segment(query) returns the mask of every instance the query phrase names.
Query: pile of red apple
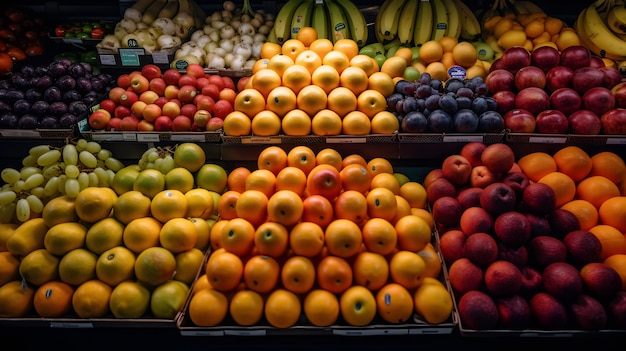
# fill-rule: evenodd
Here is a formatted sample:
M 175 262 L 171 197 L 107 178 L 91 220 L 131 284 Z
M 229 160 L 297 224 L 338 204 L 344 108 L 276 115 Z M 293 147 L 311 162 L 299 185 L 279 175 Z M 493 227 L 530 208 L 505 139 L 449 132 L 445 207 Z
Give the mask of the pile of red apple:
M 622 77 L 618 69 L 606 66 L 602 59 L 592 54 L 583 46 L 572 46 L 560 51 L 546 45 L 530 52 L 521 47 L 513 47 L 505 50 L 501 57 L 494 62 L 485 80 L 491 95 L 498 103 L 498 111 L 503 116 L 506 128 L 514 133 L 570 134 L 591 135 L 607 135 L 626 134 L 626 83 L 622 83 Z
M 88 120 L 90 127 L 94 130 L 119 131 L 193 132 L 216 131 L 222 128 L 224 119 L 233 109 L 234 102 L 238 89 L 237 85 L 230 77 L 206 73 L 201 65 L 191 64 L 183 72 L 173 69 L 161 70 L 157 65 L 148 64 L 137 70 L 117 76 L 117 85 L 109 91 L 108 97 L 101 101 L 98 108 L 91 112 Z
M 602 263 L 600 256 L 602 244 L 594 234 L 581 229 L 576 214 L 556 207 L 556 196 L 551 187 L 543 183 L 533 182 L 517 167 L 513 152 L 508 145 L 501 143 L 487 145 L 481 142 L 472 142 L 465 145 L 458 154 L 451 155 L 444 159 L 440 168 L 434 169 L 425 178 L 427 197 L 440 234 L 439 249 L 447 266 L 449 279 L 457 305 L 462 327 L 472 330 L 523 330 L 527 329 L 544 330 L 576 329 L 581 330 L 626 329 L 626 291 L 622 290 L 621 278 L 615 270 Z

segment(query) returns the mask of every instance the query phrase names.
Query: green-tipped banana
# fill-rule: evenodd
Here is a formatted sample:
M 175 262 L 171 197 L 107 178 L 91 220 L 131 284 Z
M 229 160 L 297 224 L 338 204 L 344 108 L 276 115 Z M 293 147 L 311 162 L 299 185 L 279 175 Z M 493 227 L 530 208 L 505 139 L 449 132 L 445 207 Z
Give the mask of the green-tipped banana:
M 345 39 L 350 38 L 350 31 L 346 17 L 342 9 L 339 5 L 334 2 L 329 0 L 325 0 L 325 3 L 329 19 L 330 27 L 330 34 L 334 43 L 340 39 Z
M 359 50 L 359 54 L 363 54 L 369 56 L 373 58 L 377 55 L 384 55 L 385 53 L 385 49 L 382 43 L 378 42 L 375 42 L 364 46 Z
M 606 22 L 610 29 L 619 34 L 626 34 L 626 8 L 622 5 L 618 5 L 611 7 L 607 14 L 607 18 Z
M 295 39 L 300 28 L 310 26 L 315 3 L 315 0 L 305 0 L 296 10 L 292 18 L 290 33 L 290 38 Z
M 448 27 L 448 19 L 447 10 L 444 4 L 441 0 L 434 0 L 430 2 L 433 6 L 433 27 L 430 39 L 437 41 L 442 37 L 447 35 Z
M 471 9 L 461 0 L 454 0 L 457 8 L 461 17 L 461 29 L 460 38 L 469 41 L 474 41 L 479 39 L 481 35 L 480 23 L 478 19 Z
M 446 33 L 446 37 L 447 36 L 453 37 L 458 39 L 460 35 L 461 31 L 461 18 L 460 13 L 457 8 L 455 0 L 442 0 L 446 8 L 448 20 L 448 28 Z
M 157 0 L 151 4 L 143 13 L 142 20 L 142 22 L 148 25 L 151 25 L 158 16 L 158 15 L 161 10 L 165 5 L 167 1 L 168 0 Z
M 277 14 L 275 18 L 273 27 L 275 34 L 276 39 L 276 43 L 281 44 L 287 40 L 291 38 L 291 29 L 292 19 L 294 14 L 296 10 L 305 0 L 289 0 L 282 7 Z
M 383 39 L 383 41 L 387 41 L 392 40 L 396 38 L 399 24 L 399 19 L 406 0 L 385 0 L 385 2 L 389 2 L 384 11 L 380 11 L 377 16 L 376 21 L 380 21 L 380 25 L 379 29 Z
M 367 22 L 364 15 L 356 5 L 350 0 L 336 0 L 336 3 L 343 8 L 345 17 L 348 22 L 348 25 L 350 29 L 351 37 L 357 44 L 360 47 L 364 46 L 368 39 L 368 31 Z
M 583 23 L 583 30 L 591 42 L 601 50 L 610 55 L 619 56 L 626 56 L 626 42 L 614 34 L 602 19 L 593 5 L 587 7 L 584 14 Z
M 325 38 L 330 39 L 330 34 L 328 22 L 328 17 L 324 3 L 317 3 L 314 5 L 314 9 L 311 20 L 311 26 L 316 29 L 319 38 Z
M 406 45 L 412 45 L 413 41 L 414 33 L 415 27 L 416 29 L 417 12 L 419 5 L 419 0 L 407 0 L 401 14 L 400 15 L 397 36 L 399 39 L 401 44 Z
M 420 1 L 419 6 L 417 12 L 416 24 L 414 30 L 413 42 L 415 46 L 420 46 L 431 38 L 432 31 L 433 25 L 433 12 L 432 5 L 430 1 Z

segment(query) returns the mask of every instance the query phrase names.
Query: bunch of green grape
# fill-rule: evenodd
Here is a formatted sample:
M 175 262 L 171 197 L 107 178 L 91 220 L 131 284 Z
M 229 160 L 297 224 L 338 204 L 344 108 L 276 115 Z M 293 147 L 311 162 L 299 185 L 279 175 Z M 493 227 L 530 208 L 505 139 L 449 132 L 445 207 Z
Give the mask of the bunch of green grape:
M 6 168 L 1 171 L 0 176 L 4 183 L 0 189 L 0 223 L 10 223 L 14 218 L 21 222 L 27 221 L 33 216 L 42 212 L 45 204 L 52 198 L 65 195 L 74 199 L 82 189 L 93 186 L 110 186 L 115 173 L 124 166 L 122 162 L 112 156 L 111 150 L 103 149 L 99 143 L 80 138 L 74 143 L 70 142 L 61 147 L 55 147 L 48 145 L 37 145 L 30 148 L 27 156 L 22 158 L 22 168 Z
M 172 147 L 163 147 L 159 146 L 148 148 L 142 155 L 138 162 L 138 165 L 141 170 L 148 169 L 155 169 L 165 174 L 177 166 L 173 157 L 174 151 Z

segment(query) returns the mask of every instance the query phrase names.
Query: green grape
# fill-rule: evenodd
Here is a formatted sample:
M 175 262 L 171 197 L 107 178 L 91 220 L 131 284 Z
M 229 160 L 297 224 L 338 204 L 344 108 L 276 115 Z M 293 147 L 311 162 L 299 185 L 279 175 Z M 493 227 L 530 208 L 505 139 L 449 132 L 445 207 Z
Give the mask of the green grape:
M 31 213 L 30 206 L 27 200 L 23 198 L 24 199 L 19 199 L 16 204 L 16 208 L 15 211 L 16 217 L 20 222 L 24 222 L 30 219 Z
M 107 166 L 105 166 L 105 161 L 98 159 L 97 160 L 97 167 L 95 168 L 99 167 L 103 168 Z
M 91 141 L 87 143 L 85 150 L 91 153 L 96 154 L 102 149 L 100 144 L 94 141 Z
M 99 180 L 99 179 L 96 173 L 94 172 L 90 172 L 92 173 L 88 173 L 89 181 L 89 186 L 92 187 L 98 186 Z
M 160 158 L 159 154 L 156 150 L 147 155 L 147 160 L 150 162 L 154 162 L 158 159 Z
M 100 160 L 105 161 L 110 157 L 112 156 L 112 152 L 107 149 L 101 149 L 100 151 L 96 153 L 97 158 Z
M 89 186 L 90 180 L 89 174 L 85 172 L 81 172 L 78 176 L 77 179 L 79 182 L 79 183 L 81 190 Z
M 59 193 L 59 184 L 58 186 L 59 181 L 59 177 L 58 176 L 54 176 L 49 179 L 48 180 L 44 186 L 44 192 L 46 196 L 52 196 L 58 193 Z
M 3 206 L 0 206 L 0 223 L 10 223 L 14 222 L 15 218 L 16 209 L 16 205 L 15 201 L 10 203 Z
M 65 168 L 64 172 L 66 176 L 70 179 L 76 179 L 80 173 L 81 172 L 79 168 L 75 165 L 67 165 Z
M 123 168 L 124 166 L 124 164 L 120 161 L 117 159 L 113 157 L 110 157 L 105 160 L 105 166 L 109 169 L 115 172 L 116 172 Z
M 148 162 L 147 164 L 146 162 L 146 167 L 144 168 L 149 169 L 155 169 L 155 164 L 152 162 Z
M 45 167 L 53 164 L 58 162 L 61 158 L 62 154 L 60 150 L 55 149 L 47 152 L 41 155 L 37 158 L 37 164 L 42 167 Z
M 16 200 L 17 196 L 15 192 L 11 190 L 6 190 L 8 191 L 4 191 L 0 192 L 0 206 L 3 206 Z
M 62 154 L 63 160 L 63 162 L 67 165 L 77 165 L 78 163 L 78 152 L 75 145 L 71 144 L 66 144 L 63 148 Z
M 147 159 L 149 154 L 150 154 L 157 151 L 157 148 L 155 147 L 150 147 L 143 153 L 140 159 L 148 160 Z
M 152 169 L 153 168 L 160 171 L 161 173 L 166 174 L 162 171 L 161 171 L 163 168 L 164 159 L 162 158 L 158 158 L 154 161 Z
M 95 168 L 93 173 L 95 173 L 98 178 L 98 186 L 108 186 L 109 177 L 104 169 L 100 167 L 96 168 Z
M 69 197 L 70 198 L 76 198 L 80 191 L 80 185 L 77 179 L 67 179 L 64 184 L 65 190 L 65 195 Z
M 110 169 L 106 169 L 106 171 L 108 178 L 108 184 L 111 185 L 113 184 L 113 180 L 115 176 L 116 172 Z
M 57 163 L 50 166 L 46 167 L 43 168 L 42 173 L 45 179 L 49 179 L 53 176 L 61 175 L 62 169 L 59 163 Z
M 148 161 L 147 160 L 142 158 L 142 159 L 139 160 L 137 164 L 141 170 L 148 168 L 146 167 L 148 163 Z
M 86 150 L 88 142 L 86 139 L 80 138 L 82 139 L 78 139 L 76 144 L 76 148 L 78 152 Z
M 30 148 L 28 154 L 31 155 L 35 156 L 39 156 L 51 150 L 49 145 L 38 145 Z
M 23 189 L 31 189 L 33 188 L 44 184 L 45 180 L 44 176 L 42 174 L 36 173 L 37 174 L 33 174 L 27 178 L 24 182 L 25 188 Z
M 18 193 L 24 190 L 26 185 L 24 180 L 19 180 L 13 184 L 13 190 Z
M 45 198 L 46 196 L 43 186 L 39 186 L 31 189 L 30 192 L 31 194 L 41 199 Z
M 164 174 L 168 173 L 168 172 L 176 167 L 176 164 L 174 160 L 172 155 L 169 154 L 164 157 L 163 156 L 163 161 L 161 171 Z
M 13 188 L 12 184 L 3 184 L 1 188 L 0 186 L 0 191 L 3 191 L 12 190 Z
M 38 156 L 32 155 L 28 155 L 22 159 L 22 166 L 38 166 L 37 164 L 37 160 Z
M 22 170 L 21 168 L 20 172 L 21 179 L 27 179 L 30 175 L 38 173 L 43 173 L 42 169 L 38 167 L 22 167 Z
M 91 153 L 85 150 L 84 151 L 80 151 L 79 155 L 79 159 L 83 165 L 84 165 L 89 168 L 96 168 L 97 166 L 98 161 L 96 157 Z
M 58 192 L 62 194 L 65 194 L 65 181 L 67 180 L 67 176 L 63 174 L 58 176 Z
M 40 213 L 43 211 L 44 205 L 42 201 L 36 196 L 32 194 L 31 194 L 26 197 L 27 201 L 31 210 L 36 213 Z
M 0 175 L 1 179 L 6 183 L 8 184 L 12 184 L 21 179 L 21 175 L 19 171 L 13 168 L 6 168 L 4 169 L 3 169 Z

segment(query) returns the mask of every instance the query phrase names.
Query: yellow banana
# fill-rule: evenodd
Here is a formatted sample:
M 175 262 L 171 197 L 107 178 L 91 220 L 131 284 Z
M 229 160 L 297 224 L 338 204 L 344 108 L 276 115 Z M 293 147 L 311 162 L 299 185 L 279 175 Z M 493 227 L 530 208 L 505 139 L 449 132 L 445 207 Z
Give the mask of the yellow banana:
M 460 38 L 464 39 L 468 41 L 474 41 L 480 38 L 481 34 L 481 30 L 480 23 L 478 19 L 472 10 L 461 0 L 454 0 L 458 11 L 461 17 L 461 29 Z
M 512 0 L 512 3 L 522 7 L 523 8 L 527 11 L 527 14 L 540 13 L 545 13 L 545 11 L 539 6 L 535 3 L 531 1 L 523 0 L 516 0 L 513 2 Z
M 406 0 L 385 0 L 385 2 L 389 2 L 385 7 L 384 11 L 381 10 L 377 15 L 376 21 L 380 21 L 380 25 L 379 29 L 381 33 L 383 40 L 386 41 L 393 40 L 397 36 L 397 32 L 399 23 L 398 19 L 400 18 L 401 12 Z
M 292 18 L 290 33 L 290 38 L 295 39 L 300 28 L 310 26 L 311 22 L 311 19 L 315 3 L 315 0 L 305 0 L 296 10 Z
M 336 0 L 337 4 L 342 7 L 345 16 L 349 26 L 351 38 L 356 41 L 359 48 L 365 45 L 368 39 L 369 29 L 368 31 L 367 22 L 364 15 L 358 7 L 350 0 Z
M 419 0 L 408 0 L 403 8 L 398 21 L 399 22 L 397 34 L 401 44 L 406 45 L 410 45 L 413 43 L 414 33 L 416 26 L 417 12 L 419 4 Z
M 381 26 L 382 21 L 382 17 L 387 10 L 388 7 L 391 2 L 390 0 L 386 0 L 380 5 L 378 13 L 377 11 L 376 17 L 374 23 L 375 27 L 374 32 L 378 42 L 382 42 L 381 43 L 385 41 L 383 32 Z
M 585 23 L 586 9 L 583 9 L 579 14 L 576 21 L 574 23 L 574 28 L 578 35 L 580 42 L 584 46 L 596 55 L 619 61 L 626 59 L 626 56 L 613 55 L 601 49 L 591 41 L 586 31 Z
M 419 6 L 417 12 L 417 17 L 415 26 L 414 31 L 413 42 L 415 46 L 420 46 L 426 41 L 430 40 L 432 32 L 433 24 L 433 12 L 432 5 L 430 1 L 420 1 Z
M 325 3 L 329 20 L 330 26 L 330 34 L 332 38 L 333 43 L 340 39 L 345 39 L 350 38 L 350 31 L 346 17 L 341 7 L 336 3 L 331 0 L 325 0 Z
M 317 3 L 314 5 L 314 9 L 311 20 L 311 26 L 316 29 L 319 38 L 324 38 L 331 39 L 330 34 L 328 22 L 328 18 L 325 6 L 323 3 Z
M 275 32 L 276 40 L 277 44 L 281 44 L 285 41 L 291 38 L 291 25 L 293 16 L 298 6 L 302 4 L 306 0 L 288 0 L 281 8 L 277 14 L 275 18 L 273 28 Z
M 136 2 L 131 5 L 131 7 L 141 12 L 142 14 L 148 7 L 148 6 L 152 4 L 156 0 L 137 0 Z
M 461 17 L 454 0 L 443 0 L 444 6 L 445 6 L 448 19 L 448 26 L 446 34 L 448 36 L 459 38 L 461 31 Z
M 177 14 L 179 6 L 179 1 L 177 0 L 167 0 L 165 5 L 164 6 L 159 12 L 157 18 L 161 18 L 163 17 L 168 18 L 172 18 Z
M 622 5 L 616 5 L 609 10 L 607 14 L 607 18 L 606 22 L 610 29 L 616 33 L 621 34 L 626 34 L 626 7 Z
M 583 24 L 584 30 L 591 42 L 600 49 L 611 55 L 620 56 L 626 56 L 626 42 L 614 34 L 602 19 L 593 5 L 586 7 L 584 14 Z
M 448 19 L 447 10 L 444 4 L 441 0 L 434 0 L 430 2 L 433 6 L 433 27 L 431 35 L 431 40 L 438 40 L 442 37 L 447 35 L 448 25 Z
M 142 21 L 144 23 L 148 25 L 151 25 L 158 16 L 158 15 L 161 10 L 165 5 L 167 1 L 168 0 L 156 0 L 143 12 Z

